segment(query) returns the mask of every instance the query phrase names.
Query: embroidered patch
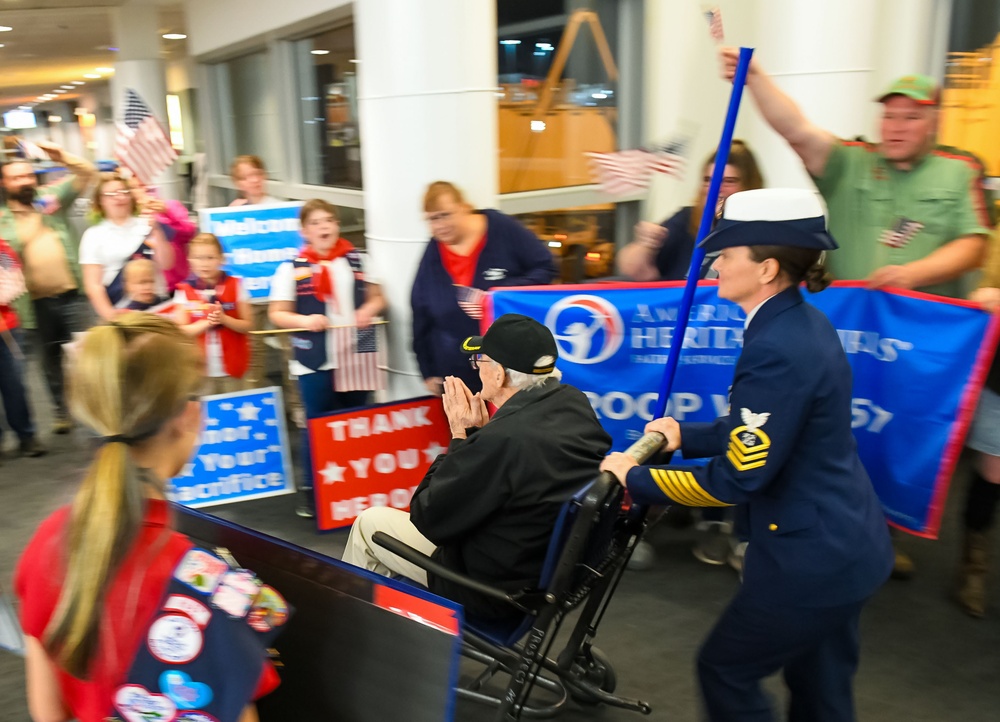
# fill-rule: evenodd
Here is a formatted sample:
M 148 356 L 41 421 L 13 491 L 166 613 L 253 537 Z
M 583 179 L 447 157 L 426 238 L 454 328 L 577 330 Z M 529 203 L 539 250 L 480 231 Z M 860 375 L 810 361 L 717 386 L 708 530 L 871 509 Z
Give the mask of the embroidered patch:
M 251 606 L 259 594 L 261 587 L 260 583 L 252 572 L 245 570 L 226 572 L 210 603 L 233 618 L 242 618 L 246 616 Z
M 746 471 L 764 466 L 771 443 L 768 435 L 760 429 L 768 420 L 770 413 L 755 413 L 746 408 L 741 408 L 741 415 L 744 425 L 734 428 L 730 434 L 730 441 L 726 457 L 737 471 Z
M 265 585 L 261 590 L 248 615 L 248 625 L 257 632 L 265 633 L 284 624 L 288 618 L 288 606 L 284 598 L 272 587 Z
M 173 611 L 180 612 L 191 618 L 200 628 L 204 629 L 209 623 L 211 616 L 211 611 L 202 603 L 192 598 L 182 595 L 171 595 L 166 601 L 163 606 L 163 611 Z
M 128 722 L 150 722 L 150 720 L 173 720 L 177 710 L 173 702 L 167 696 L 152 693 L 139 685 L 126 685 L 119 688 L 115 693 L 114 704 L 116 708 Z
M 201 711 L 195 710 L 196 711 L 185 712 L 181 713 L 176 719 L 175 722 L 219 722 L 216 718 L 208 714 Z
M 147 642 L 150 653 L 159 661 L 170 664 L 185 664 L 196 658 L 203 648 L 203 635 L 201 629 L 191 618 L 181 614 L 170 614 L 159 617 L 151 626 L 147 636 Z
M 195 548 L 188 551 L 175 573 L 175 578 L 181 582 L 204 594 L 210 594 L 215 590 L 221 577 L 229 568 L 225 561 L 214 555 L 202 549 Z
M 179 709 L 188 710 L 206 706 L 210 703 L 214 695 L 212 690 L 207 684 L 193 681 L 187 673 L 176 670 L 169 670 L 162 673 L 159 678 L 160 689 Z

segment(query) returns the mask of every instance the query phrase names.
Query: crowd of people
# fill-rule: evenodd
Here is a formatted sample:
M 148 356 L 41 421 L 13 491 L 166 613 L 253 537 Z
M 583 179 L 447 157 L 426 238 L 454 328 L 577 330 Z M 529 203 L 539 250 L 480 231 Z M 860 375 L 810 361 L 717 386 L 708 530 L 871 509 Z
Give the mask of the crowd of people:
M 932 80 L 916 74 L 899 79 L 883 93 L 879 142 L 846 141 L 812 123 L 754 60 L 746 85 L 763 118 L 797 153 L 826 203 L 826 214 L 814 193 L 770 190 L 748 144 L 733 141 L 699 278 L 719 278 L 719 295 L 740 305 L 747 314 L 744 348 L 731 391 L 733 413 L 710 425 L 655 420 L 647 430 L 664 434 L 664 450 L 711 459 L 700 471 L 660 464 L 641 467 L 624 454 L 605 457 L 611 443 L 582 392 L 559 383 L 558 346 L 547 328 L 525 317 L 503 316 L 479 336 L 485 291 L 493 287 L 552 283 L 557 268 L 546 246 L 519 222 L 493 209 L 476 209 L 453 183 L 429 185 L 422 204 L 431 237 L 412 282 L 413 352 L 427 391 L 442 397 L 453 440 L 414 493 L 410 514 L 391 509 L 367 509 L 353 527 L 344 560 L 380 573 L 406 576 L 463 602 L 474 615 L 501 620 L 509 612 L 453 588 L 371 543 L 373 532 L 386 530 L 455 570 L 516 591 L 536 579 L 558 505 L 602 468 L 614 474 L 640 502 L 704 507 L 703 519 L 733 529 L 748 558 L 742 588 L 699 654 L 699 673 L 710 720 L 769 719 L 759 680 L 780 668 L 791 691 L 791 720 L 852 720 L 851 684 L 858 660 L 858 619 L 862 607 L 891 573 L 906 578 L 914 564 L 892 541 L 869 478 L 859 462 L 850 424 L 851 373 L 834 329 L 798 292 L 801 283 L 818 292 L 833 278 L 974 300 L 991 311 L 1000 309 L 1000 268 L 981 165 L 971 154 L 936 144 L 940 93 Z M 67 566 L 65 586 L 20 567 L 18 594 L 47 600 L 29 620 L 29 698 L 38 710 L 98 710 L 93 690 L 74 687 L 78 673 L 104 665 L 113 650 L 94 631 L 105 591 L 113 602 L 140 552 L 162 528 L 162 486 L 193 448 L 198 397 L 262 385 L 267 347 L 253 330 L 284 329 L 286 401 L 294 422 L 369 403 L 378 384 L 343 372 L 353 352 L 337 329 L 370 335 L 387 306 L 380 278 L 364 253 L 342 237 L 338 209 L 321 199 L 308 200 L 300 209 L 302 246 L 297 257 L 278 266 L 267 302 L 253 304 L 242 281 L 224 270 L 224 249 L 216 235 L 199 233 L 180 204 L 160 199 L 121 174 L 98 175 L 92 165 L 52 145 L 41 146 L 69 171 L 64 179 L 40 192 L 32 164 L 17 160 L 3 164 L 0 261 L 24 282 L 0 288 L 0 386 L 7 418 L 25 456 L 43 455 L 24 387 L 24 355 L 40 360 L 54 408 L 53 433 L 68 433 L 76 419 L 100 439 L 100 450 L 72 511 L 45 522 L 70 548 L 69 561 L 93 570 L 100 583 L 98 596 Z M 964 540 L 956 598 L 969 615 L 984 616 L 991 538 L 1000 492 L 1000 366 L 993 362 L 967 444 L 976 453 L 963 514 Z M 685 279 L 706 199 L 712 155 L 696 200 L 660 224 L 640 223 L 617 259 L 620 274 L 638 281 Z M 242 204 L 272 204 L 261 159 L 242 155 L 230 167 Z M 66 214 L 76 198 L 92 185 L 94 223 L 77 243 Z M 300 516 L 314 517 L 309 435 L 302 433 Z M 63 376 L 63 345 L 100 320 L 78 357 L 71 395 Z M 169 536 L 161 572 L 168 575 L 186 547 Z M 111 509 L 114 525 L 100 532 L 87 517 L 95 509 Z M 733 79 L 738 51 L 722 48 L 723 77 Z M 788 531 L 806 533 L 810 543 L 790 547 L 781 536 Z M 504 479 L 469 495 L 467 480 Z M 112 372 L 127 388 L 105 398 Z M 33 558 L 54 553 L 37 538 L 30 548 Z M 163 358 L 175 358 L 176 374 L 162 374 Z M 138 393 L 158 403 L 124 405 Z M 265 667 L 256 692 L 273 686 Z M 985 268 L 981 285 L 972 289 L 973 272 Z

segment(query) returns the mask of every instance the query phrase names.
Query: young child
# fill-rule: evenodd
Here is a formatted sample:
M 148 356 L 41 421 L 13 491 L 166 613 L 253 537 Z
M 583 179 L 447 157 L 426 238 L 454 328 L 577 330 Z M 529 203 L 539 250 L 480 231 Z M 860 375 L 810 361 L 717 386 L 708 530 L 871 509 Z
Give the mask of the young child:
M 214 234 L 200 232 L 188 244 L 188 261 L 192 273 L 187 280 L 179 284 L 174 298 L 177 308 L 174 318 L 187 334 L 197 338 L 205 356 L 207 381 L 205 391 L 206 395 L 235 392 L 243 388 L 243 378 L 247 370 L 250 356 L 248 334 L 251 328 L 251 311 L 249 297 L 239 279 L 222 271 L 224 259 L 222 244 Z
M 307 418 L 320 417 L 332 411 L 369 404 L 372 391 L 380 385 L 376 374 L 353 373 L 353 369 L 362 354 L 354 350 L 364 345 L 375 351 L 375 332 L 371 322 L 385 309 L 385 301 L 376 280 L 366 275 L 366 257 L 340 235 L 340 224 L 335 207 L 320 198 L 306 201 L 300 212 L 301 231 L 305 244 L 299 258 L 281 264 L 272 281 L 269 316 L 276 327 L 306 329 L 293 337 L 294 358 L 289 365 L 289 372 L 297 377 Z M 299 487 L 305 495 L 306 504 L 297 510 L 298 515 L 309 519 L 315 515 L 309 434 L 302 433 L 302 482 Z M 349 334 L 335 332 L 330 326 L 345 327 Z
M 123 269 L 123 276 L 125 295 L 123 302 L 117 307 L 124 311 L 146 311 L 163 314 L 169 312 L 170 299 L 157 293 L 159 269 L 151 259 L 139 258 L 128 262 Z

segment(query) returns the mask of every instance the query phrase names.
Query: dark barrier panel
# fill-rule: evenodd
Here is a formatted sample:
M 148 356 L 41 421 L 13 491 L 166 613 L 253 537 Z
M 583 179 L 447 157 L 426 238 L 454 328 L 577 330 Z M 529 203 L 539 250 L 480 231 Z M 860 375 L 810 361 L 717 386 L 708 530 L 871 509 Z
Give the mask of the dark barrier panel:
M 235 524 L 175 504 L 178 529 L 206 548 L 225 547 L 241 565 L 254 571 L 263 582 L 277 588 L 296 611 L 275 644 L 280 656 L 282 685 L 258 704 L 262 722 L 384 722 L 388 720 L 439 722 L 454 718 L 454 684 L 457 678 L 461 607 L 454 603 L 364 571 L 325 556 Z

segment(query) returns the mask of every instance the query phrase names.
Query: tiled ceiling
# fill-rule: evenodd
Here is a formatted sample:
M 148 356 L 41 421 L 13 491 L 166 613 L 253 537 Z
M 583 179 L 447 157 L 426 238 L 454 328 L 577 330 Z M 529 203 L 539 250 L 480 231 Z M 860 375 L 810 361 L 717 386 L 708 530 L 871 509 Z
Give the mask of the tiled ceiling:
M 100 67 L 113 68 L 115 60 L 112 13 L 124 0 L 0 0 L 0 26 L 13 27 L 11 32 L 0 32 L 0 106 L 0 110 L 34 102 L 37 97 L 74 81 L 84 81 L 91 86 L 106 84 L 107 79 L 88 79 L 83 76 Z M 160 33 L 184 31 L 183 6 L 176 4 L 160 7 Z M 167 60 L 186 54 L 186 42 L 161 40 L 161 56 Z M 69 91 L 59 99 L 74 99 L 79 92 Z

